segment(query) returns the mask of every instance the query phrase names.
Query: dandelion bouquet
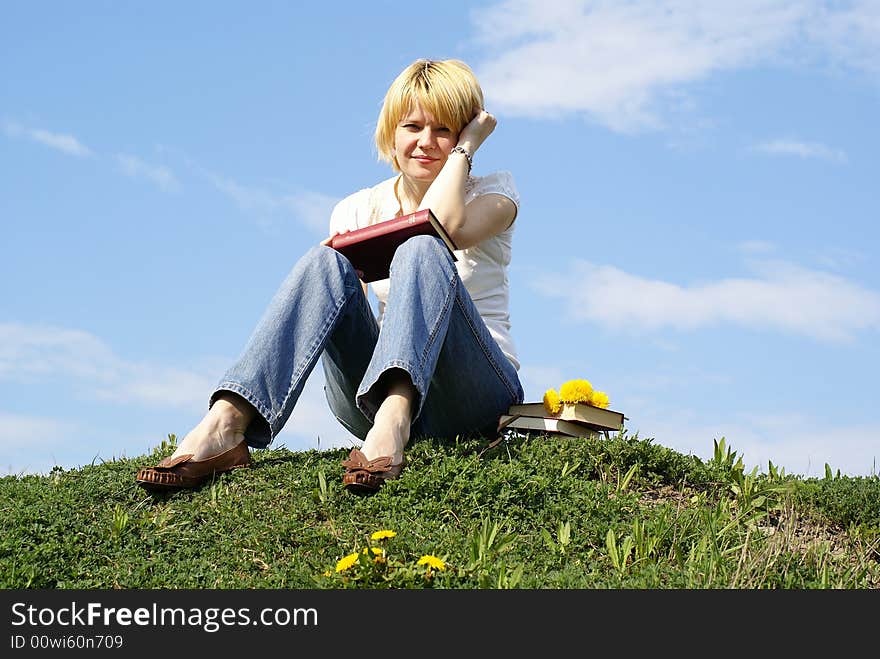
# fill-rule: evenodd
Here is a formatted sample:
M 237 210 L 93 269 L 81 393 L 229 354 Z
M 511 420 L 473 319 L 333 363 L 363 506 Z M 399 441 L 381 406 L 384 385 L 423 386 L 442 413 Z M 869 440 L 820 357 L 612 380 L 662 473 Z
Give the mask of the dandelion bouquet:
M 584 379 L 574 379 L 563 383 L 559 389 L 547 389 L 541 402 L 527 403 L 512 405 L 499 421 L 499 429 L 505 428 L 534 430 L 560 433 L 576 436 L 585 436 L 584 432 L 590 433 L 594 431 L 605 432 L 622 430 L 626 417 L 620 412 L 608 409 L 609 397 L 605 392 L 595 389 L 589 381 Z
M 609 405 L 609 397 L 605 392 L 596 390 L 588 380 L 582 379 L 573 379 L 561 384 L 558 394 L 555 389 L 548 389 L 543 396 L 544 407 L 548 414 L 556 416 L 563 412 L 565 407 L 580 403 L 603 409 L 607 409 Z

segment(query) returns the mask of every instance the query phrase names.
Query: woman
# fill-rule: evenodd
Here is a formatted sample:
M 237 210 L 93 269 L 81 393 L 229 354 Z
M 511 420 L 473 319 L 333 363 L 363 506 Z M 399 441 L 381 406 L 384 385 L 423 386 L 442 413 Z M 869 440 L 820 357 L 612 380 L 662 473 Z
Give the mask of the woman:
M 138 472 L 137 482 L 149 489 L 193 488 L 218 473 L 250 464 L 249 447 L 266 448 L 286 423 L 319 356 L 322 360 L 327 400 L 337 419 L 364 443 L 344 460 L 343 481 L 348 489 L 371 492 L 398 475 L 405 464 L 404 449 L 412 436 L 451 437 L 492 433 L 510 405 L 522 402 L 523 392 L 517 373 L 519 365 L 510 332 L 507 268 L 519 199 L 509 172 L 497 172 L 483 177 L 469 176 L 475 154 L 495 128 L 496 119 L 483 109 L 483 92 L 468 65 L 456 60 L 418 60 L 401 72 L 387 91 L 374 134 L 379 155 L 398 174 L 374 186 L 354 192 L 336 205 L 330 219 L 330 236 L 430 207 L 459 249 L 455 261 L 439 238 L 421 235 L 408 240 L 395 251 L 389 278 L 371 284 L 379 302 L 377 318 L 368 305 L 367 289 L 348 260 L 328 246 L 330 237 L 304 255 L 282 284 L 250 338 L 238 362 L 229 369 L 210 398 L 208 412 L 168 458 Z

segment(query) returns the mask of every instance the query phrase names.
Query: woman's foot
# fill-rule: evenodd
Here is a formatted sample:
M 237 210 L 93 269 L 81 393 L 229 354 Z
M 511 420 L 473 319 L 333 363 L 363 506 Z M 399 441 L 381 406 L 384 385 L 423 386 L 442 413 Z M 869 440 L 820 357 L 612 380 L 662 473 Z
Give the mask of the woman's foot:
M 171 456 L 167 457 L 154 466 L 140 469 L 136 476 L 136 482 L 147 490 L 162 491 L 196 488 L 220 473 L 251 465 L 250 453 L 244 439 L 244 431 L 253 415 L 254 411 L 244 399 L 224 394 L 214 404 L 197 426 L 189 432 Z
M 411 409 L 412 397 L 404 393 L 394 393 L 386 397 L 375 416 L 373 426 L 368 432 L 363 445 L 360 450 L 368 461 L 381 457 L 387 456 L 391 457 L 393 466 L 403 462 L 403 450 L 410 439 Z
M 416 397 L 416 391 L 407 375 L 404 371 L 403 376 L 391 377 L 386 395 L 375 416 L 372 428 L 368 432 L 361 449 L 353 449 L 343 464 L 346 468 L 343 478 L 344 485 L 351 490 L 364 493 L 377 491 L 386 480 L 397 478 L 405 465 L 403 450 L 409 441 L 413 403 Z
M 244 441 L 244 432 L 255 412 L 248 402 L 236 395 L 224 393 L 216 400 L 202 420 L 184 437 L 172 455 L 171 459 L 188 454 L 192 455 L 191 461 L 202 461 L 223 453 Z

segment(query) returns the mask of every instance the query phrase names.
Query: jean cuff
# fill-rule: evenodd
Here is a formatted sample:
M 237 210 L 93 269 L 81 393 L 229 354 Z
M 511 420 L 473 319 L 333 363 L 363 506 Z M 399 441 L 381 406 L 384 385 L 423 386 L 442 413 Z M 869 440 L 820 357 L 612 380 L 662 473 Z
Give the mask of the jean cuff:
M 409 363 L 402 360 L 390 360 L 373 374 L 368 374 L 363 380 L 356 396 L 356 402 L 358 407 L 371 423 L 375 421 L 375 416 L 382 401 L 374 400 L 378 393 L 372 391 L 384 373 L 395 368 L 405 371 L 409 376 L 416 390 L 418 398 L 416 402 L 416 408 L 411 418 L 411 423 L 415 422 L 421 412 L 426 393 L 426 386 L 419 374 L 419 370 Z

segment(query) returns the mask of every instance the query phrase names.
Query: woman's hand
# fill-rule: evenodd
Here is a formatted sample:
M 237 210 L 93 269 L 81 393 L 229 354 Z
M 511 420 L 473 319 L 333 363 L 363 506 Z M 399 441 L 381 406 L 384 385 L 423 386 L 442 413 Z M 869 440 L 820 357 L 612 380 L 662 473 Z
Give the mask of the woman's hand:
M 336 232 L 323 240 L 319 243 L 320 245 L 329 247 L 331 242 L 335 236 L 339 235 L 342 233 L 348 233 L 348 231 L 343 231 L 345 232 Z
M 457 145 L 462 147 L 472 155 L 488 137 L 494 130 L 497 124 L 496 117 L 481 108 L 475 110 L 475 117 L 460 131 Z

